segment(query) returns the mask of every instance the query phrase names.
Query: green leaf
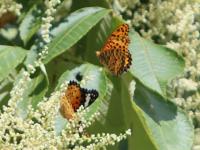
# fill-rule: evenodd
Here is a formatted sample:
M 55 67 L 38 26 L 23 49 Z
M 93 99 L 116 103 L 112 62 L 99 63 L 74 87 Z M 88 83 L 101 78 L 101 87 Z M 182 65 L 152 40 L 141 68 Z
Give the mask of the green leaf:
M 48 76 L 45 69 L 44 65 L 42 65 L 43 66 L 40 66 L 41 71 L 39 71 L 38 75 L 36 71 L 36 77 L 34 77 L 34 81 L 32 83 L 32 89 L 33 89 L 35 90 L 31 92 L 29 96 L 29 98 L 32 104 L 33 108 L 36 108 L 38 103 L 42 100 L 48 90 L 49 83 Z
M 38 57 L 38 46 L 34 45 L 32 45 L 32 46 L 28 52 L 27 51 L 27 56 L 24 62 L 25 65 L 27 66 L 31 64 L 32 66 L 37 59 Z
M 40 28 L 41 22 L 41 11 L 35 4 L 29 11 L 26 15 L 24 19 L 22 21 L 19 27 L 19 30 L 20 36 L 25 45 L 27 44 L 27 43 L 31 38 L 38 30 Z
M 89 111 L 86 117 L 87 118 L 94 113 L 98 111 L 100 114 L 99 121 L 100 119 L 103 123 L 105 120 L 108 108 L 109 100 L 111 95 L 112 85 L 111 83 L 105 75 L 105 72 L 104 72 L 98 67 L 94 65 L 90 64 L 84 64 L 79 67 L 77 67 L 74 69 L 70 71 L 66 71 L 60 78 L 56 89 L 57 91 L 59 89 L 61 84 L 67 81 L 72 81 L 72 80 L 77 82 L 80 83 L 81 87 L 83 88 L 90 89 L 94 89 L 98 91 L 99 95 L 99 96 L 92 105 L 89 106 Z M 56 127 L 59 131 L 57 131 L 57 132 L 61 131 L 60 130 L 63 123 L 62 119 L 58 119 L 60 125 Z M 76 79 L 77 74 L 78 74 L 82 76 L 82 80 L 80 82 Z
M 3 80 L 0 84 L 0 108 L 1 110 L 3 106 L 6 105 L 10 96 L 9 90 L 10 92 L 12 88 L 12 83 L 8 80 Z
M 166 99 L 165 99 L 157 93 L 146 87 L 138 81 L 136 84 L 136 88 L 135 93 L 133 99 L 134 99 L 133 103 L 137 103 L 135 104 L 140 107 L 140 112 L 147 125 L 149 130 L 151 131 L 151 135 L 158 148 L 164 150 L 169 150 L 173 149 L 182 150 L 186 150 L 191 149 L 193 141 L 193 137 L 194 131 L 191 121 L 188 118 L 184 112 L 179 109 L 171 102 Z M 133 132 L 134 134 L 134 129 Z
M 130 82 L 131 79 L 127 78 L 127 76 L 123 76 L 123 80 L 121 80 L 121 95 L 120 99 L 121 99 L 122 103 L 121 105 L 123 109 L 124 119 L 126 125 L 126 129 L 130 128 L 132 133 L 130 137 L 128 137 L 128 147 L 130 150 L 134 149 L 139 150 L 158 150 L 158 147 L 155 142 L 151 135 L 151 133 L 147 125 L 145 118 L 144 118 L 142 110 L 133 102 L 128 90 L 129 89 L 128 86 Z M 134 87 L 133 85 L 132 88 Z
M 23 49 L 23 48 L 11 46 L 6 46 L 0 45 L 0 81 L 1 81 L 11 73 L 14 69 L 16 67 L 21 63 L 26 55 L 26 50 Z
M 49 52 L 44 61 L 44 63 L 47 63 L 57 56 L 64 52 L 64 51 L 68 49 L 81 39 L 89 30 L 101 20 L 104 16 L 108 14 L 109 10 L 103 8 L 97 7 L 87 7 L 89 8 L 85 8 L 78 10 L 65 19 L 64 22 L 60 23 L 59 26 L 54 28 L 51 33 L 54 37 L 52 40 L 52 42 L 47 46 L 49 47 L 48 52 Z
M 169 49 L 165 47 L 158 45 L 155 44 L 141 37 L 135 32 L 131 31 L 129 35 L 131 42 L 129 46 L 129 49 L 132 55 L 133 63 L 133 64 L 130 69 L 130 72 L 145 85 L 158 92 L 163 95 L 167 94 L 166 93 L 166 90 L 167 82 L 174 77 L 183 73 L 184 67 L 184 60 L 179 56 L 178 56 L 176 52 Z
M 87 0 L 82 1 L 78 0 L 73 0 L 72 3 L 71 9 L 72 11 L 77 10 L 84 7 L 98 7 L 96 6 L 106 8 L 111 8 L 109 6 L 109 2 L 106 0 L 95 1 Z
M 45 65 L 48 73 L 49 82 L 50 86 L 49 87 L 48 94 L 52 93 L 54 91 L 60 77 L 65 71 L 66 73 L 66 67 L 69 71 L 70 70 L 78 66 L 76 65 L 78 64 L 76 64 L 71 61 L 66 61 L 62 59 L 59 57 L 55 59 L 55 61 L 51 61 L 51 62 L 47 64 L 49 65 Z M 59 61 L 59 67 L 55 67 L 56 64 L 57 66 Z M 78 65 L 80 65 L 79 63 Z

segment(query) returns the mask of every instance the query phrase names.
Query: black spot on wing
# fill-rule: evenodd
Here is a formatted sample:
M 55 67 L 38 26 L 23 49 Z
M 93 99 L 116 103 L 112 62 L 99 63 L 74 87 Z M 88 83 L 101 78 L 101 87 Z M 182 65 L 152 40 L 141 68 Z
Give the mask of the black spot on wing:
M 76 77 L 76 80 L 80 82 L 83 78 L 83 77 L 79 71 L 78 74 L 77 72 L 75 79 Z

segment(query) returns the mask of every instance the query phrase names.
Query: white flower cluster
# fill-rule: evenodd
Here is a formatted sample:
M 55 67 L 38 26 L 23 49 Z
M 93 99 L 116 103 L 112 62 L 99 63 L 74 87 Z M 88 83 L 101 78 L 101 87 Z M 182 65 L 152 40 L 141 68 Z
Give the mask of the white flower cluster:
M 39 56 L 37 61 L 34 62 L 35 67 L 36 66 L 40 66 L 42 64 L 42 60 L 45 58 L 48 53 L 48 48 L 47 44 L 51 42 L 50 33 L 50 29 L 52 25 L 53 24 L 51 24 L 54 19 L 54 17 L 53 16 L 56 11 L 56 6 L 62 1 L 58 0 L 45 0 L 44 2 L 46 6 L 45 16 L 43 17 L 42 17 L 41 34 L 43 41 L 42 40 L 39 44 L 41 48 L 41 52 L 39 52 L 38 56 Z
M 28 83 L 31 79 L 30 80 L 30 75 L 27 71 L 23 71 L 23 72 L 20 79 L 19 80 L 13 88 L 10 93 L 10 97 L 11 97 L 8 102 L 8 106 L 10 107 L 4 107 L 4 111 L 7 112 L 12 112 L 14 115 L 17 107 L 17 105 L 18 103 L 16 102 L 20 102 L 18 101 L 22 100 L 23 94 L 24 94 L 24 90 L 25 90 Z
M 47 39 L 45 38 L 49 37 L 49 30 L 51 26 L 51 22 L 53 19 L 52 15 L 56 10 L 54 7 L 61 2 L 58 0 L 46 0 L 45 3 L 45 4 L 47 8 L 45 12 L 46 18 L 42 18 L 43 22 L 41 26 L 43 40 L 47 43 L 44 44 L 43 42 L 40 43 L 40 47 L 42 47 L 42 51 L 38 54 L 39 56 L 37 60 L 32 64 L 27 65 L 28 71 L 24 71 L 24 75 L 20 80 L 17 85 L 15 85 L 11 92 L 11 100 L 9 100 L 9 103 L 15 104 L 15 101 L 18 100 L 20 95 L 23 95 L 23 93 L 27 84 L 27 78 L 36 71 L 35 67 L 43 65 L 42 64 L 42 59 L 44 59 L 46 55 L 47 53 L 48 55 L 48 48 L 46 44 L 50 42 L 50 38 L 47 42 Z M 15 5 L 19 6 L 12 1 L 10 0 L 7 1 L 5 1 L 5 5 L 6 4 L 11 7 L 15 7 Z M 0 4 L 2 3 L 2 5 L 4 1 L 1 1 Z M 11 5 L 12 3 L 13 5 L 13 6 Z M 9 2 L 11 3 L 8 3 Z M 29 79 L 30 81 L 30 78 Z M 21 84 L 22 83 L 24 84 Z
M 27 117 L 23 118 L 12 111 L 6 111 L 9 110 L 15 110 L 16 107 L 12 109 L 13 105 L 3 107 L 5 111 L 0 114 L 0 149 L 42 149 L 78 149 L 76 150 L 85 149 L 97 149 L 104 148 L 108 145 L 114 145 L 115 143 L 127 138 L 128 135 L 132 135 L 130 129 L 126 131 L 126 133 L 118 135 L 114 134 L 103 133 L 95 135 L 87 133 L 85 129 L 89 127 L 97 118 L 100 114 L 95 113 L 88 118 L 85 117 L 88 110 L 87 108 L 80 107 L 77 113 L 77 117 L 72 119 L 67 122 L 66 126 L 59 135 L 56 133 L 55 122 L 59 112 L 59 104 L 62 93 L 58 91 L 53 93 L 49 99 L 45 98 L 44 100 L 39 103 L 36 110 L 33 109 L 31 105 L 28 108 L 28 112 Z
M 20 10 L 22 9 L 22 5 L 17 3 L 13 0 L 1 0 L 0 3 L 0 17 L 4 14 L 8 12 L 14 12 L 18 17 L 20 14 Z
M 85 109 L 84 110 L 82 106 L 77 113 L 77 117 L 76 120 L 72 120 L 67 124 L 67 128 L 70 133 L 66 132 L 67 131 L 62 132 L 62 142 L 66 144 L 65 147 L 73 147 L 74 150 L 80 150 L 97 149 L 106 148 L 106 146 L 110 145 L 114 145 L 115 143 L 127 138 L 127 136 L 129 136 L 131 135 L 131 131 L 129 128 L 125 133 L 125 134 L 116 135 L 116 134 L 103 133 L 93 134 L 89 134 L 84 130 L 87 128 L 92 124 L 99 115 L 98 113 L 93 114 L 89 119 L 85 119 L 83 116 L 88 112 L 87 108 Z M 73 132 L 73 135 L 68 135 Z
M 45 0 L 45 4 L 47 9 L 46 8 L 45 14 L 46 16 L 42 18 L 43 23 L 42 24 L 41 28 L 41 32 L 43 40 L 47 43 L 49 43 L 51 40 L 49 35 L 51 26 L 52 26 L 51 23 L 53 21 L 54 17 L 52 16 L 56 11 L 55 6 L 57 6 L 60 2 L 60 0 Z
M 159 1 L 155 0 L 141 1 L 143 0 L 136 1 L 130 5 L 131 0 L 116 0 L 119 2 L 117 4 L 121 6 L 114 10 L 119 10 L 123 15 L 131 21 L 133 27 L 144 37 L 154 41 L 160 44 L 164 44 L 168 47 L 176 50 L 180 55 L 184 56 L 186 63 L 185 73 L 183 76 L 173 80 L 173 82 L 169 86 L 169 92 L 174 99 L 178 105 L 187 110 L 188 114 L 194 119 L 195 127 L 200 130 L 200 89 L 200 25 L 200 0 L 167 0 Z M 125 11 L 119 8 L 127 8 Z

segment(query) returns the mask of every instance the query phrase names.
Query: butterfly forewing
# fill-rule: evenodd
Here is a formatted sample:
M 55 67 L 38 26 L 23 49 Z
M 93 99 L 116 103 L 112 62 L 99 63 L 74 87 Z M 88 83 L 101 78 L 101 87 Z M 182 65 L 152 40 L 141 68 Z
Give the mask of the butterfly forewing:
M 112 31 L 111 37 L 117 37 L 128 36 L 129 28 L 128 24 L 124 24 L 120 25 L 113 33 Z
M 83 92 L 82 91 L 81 87 L 76 82 L 72 81 L 73 82 L 70 82 L 67 89 L 65 94 L 68 100 L 72 106 L 74 110 L 74 111 L 78 111 L 77 110 L 80 106 L 82 102 L 83 100 L 84 102 L 85 93 Z

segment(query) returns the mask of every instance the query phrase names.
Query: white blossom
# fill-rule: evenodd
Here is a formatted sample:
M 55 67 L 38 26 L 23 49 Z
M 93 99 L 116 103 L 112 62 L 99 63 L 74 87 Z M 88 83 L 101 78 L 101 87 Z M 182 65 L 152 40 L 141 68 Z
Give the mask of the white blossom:
M 7 12 L 12 12 L 18 16 L 22 13 L 20 12 L 22 8 L 22 5 L 17 3 L 16 1 L 12 0 L 1 0 L 0 3 L 0 17 Z

